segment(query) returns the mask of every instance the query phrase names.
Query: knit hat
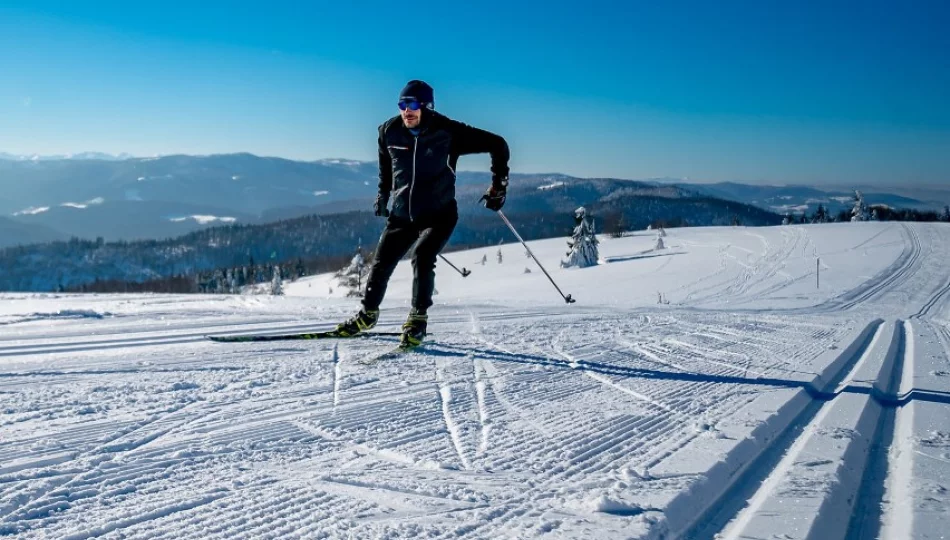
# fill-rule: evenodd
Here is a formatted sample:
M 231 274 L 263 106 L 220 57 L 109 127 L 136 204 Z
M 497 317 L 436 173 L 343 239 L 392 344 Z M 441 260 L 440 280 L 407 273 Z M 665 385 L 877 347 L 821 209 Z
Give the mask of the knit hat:
M 432 87 L 423 81 L 419 80 L 410 80 L 400 93 L 399 100 L 415 100 L 431 109 L 434 109 L 434 95 Z

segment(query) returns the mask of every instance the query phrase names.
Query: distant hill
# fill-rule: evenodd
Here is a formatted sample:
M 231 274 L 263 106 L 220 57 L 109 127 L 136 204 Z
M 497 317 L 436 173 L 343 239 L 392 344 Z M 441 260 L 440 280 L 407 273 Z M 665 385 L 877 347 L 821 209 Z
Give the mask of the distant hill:
M 307 216 L 254 225 L 236 223 L 211 227 L 172 239 L 129 242 L 115 242 L 74 240 L 0 250 L 0 267 L 10 269 L 0 275 L 0 290 L 43 291 L 74 287 L 97 280 L 141 281 L 222 268 L 239 268 L 250 263 L 279 263 L 300 258 L 330 258 L 352 253 L 359 244 L 372 251 L 385 222 L 365 210 Z M 643 229 L 649 224 L 680 225 L 726 225 L 737 222 L 747 225 L 767 225 L 780 223 L 780 216 L 748 205 L 696 194 L 679 187 L 608 179 L 579 179 L 561 175 L 521 175 L 511 179 L 510 200 L 504 211 L 525 239 L 567 236 L 573 226 L 573 210 L 584 205 L 597 222 L 599 231 L 607 232 L 623 223 L 631 229 Z M 516 239 L 497 216 L 476 203 L 488 180 L 475 173 L 458 187 L 461 219 L 448 249 L 512 242 Z
M 757 185 L 725 182 L 712 184 L 694 184 L 684 183 L 674 184 L 698 193 L 706 194 L 710 196 L 742 202 L 781 214 L 789 213 L 793 214 L 814 213 L 820 203 L 834 215 L 842 210 L 853 207 L 854 189 L 859 189 L 869 205 L 884 205 L 894 208 L 904 208 L 924 210 L 939 210 L 946 204 L 950 204 L 950 190 L 945 191 L 920 189 L 912 190 L 903 187 L 883 188 L 879 186 L 829 187 L 816 187 L 799 185 L 779 186 Z M 919 199 L 914 196 L 919 194 L 925 196 Z
M 223 223 L 260 224 L 312 215 L 328 215 L 370 209 L 377 190 L 378 174 L 377 163 L 334 158 L 305 162 L 242 153 L 204 156 L 175 155 L 152 158 L 107 155 L 90 152 L 73 156 L 14 156 L 0 154 L 0 215 L 27 226 L 11 232 L 5 244 L 31 243 L 30 230 L 61 231 L 63 235 L 108 241 L 170 238 Z M 756 186 L 733 183 L 707 184 L 678 184 L 668 177 L 637 181 L 621 179 L 581 179 L 559 174 L 513 174 L 511 206 L 525 212 L 561 211 L 578 199 L 596 207 L 601 197 L 621 197 L 614 192 L 625 186 L 625 193 L 674 198 L 685 195 L 737 201 L 775 213 L 814 211 L 820 202 L 834 213 L 850 206 L 851 190 L 797 186 Z M 862 190 L 868 203 L 935 210 L 950 202 L 950 194 L 941 202 L 941 191 Z M 458 197 L 478 198 L 491 181 L 488 172 L 458 172 Z
M 4 217 L 0 217 L 0 248 L 25 244 L 32 244 L 66 239 L 68 235 L 41 225 L 31 225 L 18 222 Z

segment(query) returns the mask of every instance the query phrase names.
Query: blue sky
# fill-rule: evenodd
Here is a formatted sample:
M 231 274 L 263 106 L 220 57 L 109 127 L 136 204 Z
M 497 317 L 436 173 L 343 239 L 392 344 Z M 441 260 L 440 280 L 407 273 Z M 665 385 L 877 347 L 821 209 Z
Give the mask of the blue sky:
M 423 78 L 435 88 L 437 109 L 447 115 L 505 136 L 511 147 L 513 172 L 561 172 L 580 176 L 663 177 L 772 183 L 950 183 L 950 4 L 943 2 L 706 2 L 486 2 L 475 3 L 317 2 L 310 3 L 164 2 L 141 7 L 129 2 L 0 2 L 0 152 L 54 154 L 92 150 L 139 155 L 248 152 L 305 160 L 334 157 L 369 160 L 375 157 L 375 126 L 395 113 L 397 92 L 408 79 Z M 479 171 L 488 165 L 484 157 L 466 157 L 461 168 Z

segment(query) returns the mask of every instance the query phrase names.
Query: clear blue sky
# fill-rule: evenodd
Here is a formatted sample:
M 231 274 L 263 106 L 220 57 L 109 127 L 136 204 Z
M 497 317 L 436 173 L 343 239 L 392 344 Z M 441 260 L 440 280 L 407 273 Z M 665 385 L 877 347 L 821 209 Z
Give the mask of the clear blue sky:
M 510 140 L 513 172 L 562 172 L 579 176 L 686 177 L 696 181 L 729 180 L 776 183 L 871 182 L 948 183 L 950 176 L 950 6 L 947 2 L 812 1 L 682 2 L 391 2 L 275 2 L 256 2 L 34 2 L 0 3 L 0 152 L 54 154 L 89 150 L 140 155 L 245 152 L 307 160 L 328 157 L 375 160 L 375 126 L 395 113 L 398 90 L 411 78 L 423 78 L 435 88 L 437 109 L 451 117 L 497 132 Z M 484 169 L 487 159 L 476 157 L 462 159 L 463 169 Z

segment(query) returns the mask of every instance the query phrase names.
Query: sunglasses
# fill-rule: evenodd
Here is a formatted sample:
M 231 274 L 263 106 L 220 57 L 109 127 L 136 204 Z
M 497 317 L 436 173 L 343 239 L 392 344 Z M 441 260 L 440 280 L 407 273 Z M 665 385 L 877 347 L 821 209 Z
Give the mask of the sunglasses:
M 403 111 L 408 110 L 416 111 L 420 110 L 423 106 L 420 102 L 416 101 L 399 100 L 398 105 L 399 109 Z

